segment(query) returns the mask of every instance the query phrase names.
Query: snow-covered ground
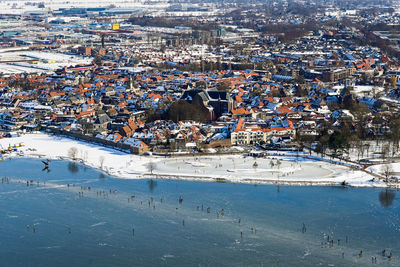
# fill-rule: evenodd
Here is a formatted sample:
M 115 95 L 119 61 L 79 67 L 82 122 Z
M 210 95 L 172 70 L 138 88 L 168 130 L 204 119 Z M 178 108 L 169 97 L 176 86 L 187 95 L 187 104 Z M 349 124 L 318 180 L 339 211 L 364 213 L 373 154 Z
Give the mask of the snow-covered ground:
M 138 1 L 116 0 L 112 1 L 92 0 L 0 0 L 0 4 L 2 7 L 0 14 L 22 14 L 33 11 L 38 12 L 46 12 L 63 8 L 93 8 L 97 7 L 116 8 L 147 8 L 158 9 L 167 7 L 168 5 L 167 1 L 160 1 L 142 0 Z M 43 3 L 44 7 L 40 9 L 38 3 Z
M 169 158 L 150 156 L 141 156 L 129 154 L 116 150 L 97 145 L 57 136 L 49 135 L 42 133 L 27 134 L 10 138 L 0 139 L 0 148 L 5 149 L 22 143 L 25 145 L 17 148 L 18 152 L 13 152 L 7 156 L 14 157 L 20 156 L 31 157 L 40 157 L 52 159 L 64 159 L 71 157 L 71 148 L 75 148 L 77 160 L 87 165 L 104 171 L 118 178 L 134 179 L 150 177 L 218 181 L 227 181 L 249 183 L 277 183 L 297 185 L 334 185 L 345 181 L 352 186 L 375 186 L 380 187 L 387 186 L 382 182 L 371 182 L 373 176 L 358 170 L 352 170 L 348 167 L 293 156 L 287 154 L 283 157 L 272 156 L 265 158 L 259 158 L 245 157 L 241 155 L 184 156 Z
M 361 97 L 366 96 L 372 96 L 374 91 L 375 95 L 384 91 L 384 88 L 382 87 L 366 85 L 356 85 L 353 87 L 353 91 L 356 95 Z
M 28 73 L 34 73 L 51 72 L 65 66 L 85 65 L 91 63 L 92 59 L 88 57 L 86 58 L 78 56 L 62 54 L 63 53 L 51 52 L 25 51 L 24 50 L 11 52 L 6 50 L 4 51 L 0 50 L 0 58 L 2 61 L 25 60 L 35 60 L 31 62 L 0 63 L 0 72 L 4 74 L 11 74 L 27 72 Z

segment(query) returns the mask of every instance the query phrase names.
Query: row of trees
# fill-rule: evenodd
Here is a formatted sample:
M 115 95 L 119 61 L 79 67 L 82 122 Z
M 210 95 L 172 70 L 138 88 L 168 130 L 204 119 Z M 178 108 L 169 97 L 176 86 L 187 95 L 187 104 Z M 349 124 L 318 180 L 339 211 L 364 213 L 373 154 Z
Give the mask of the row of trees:
M 133 24 L 142 26 L 163 27 L 175 28 L 178 24 L 181 27 L 189 27 L 195 30 L 207 31 L 216 30 L 219 26 L 214 22 L 201 22 L 190 17 L 162 17 L 140 16 L 133 16 L 128 20 Z
M 310 147 L 313 142 L 317 142 L 316 152 L 324 155 L 328 149 L 335 155 L 342 154 L 348 154 L 350 149 L 353 148 L 357 149 L 359 158 L 363 156 L 366 151 L 368 155 L 370 147 L 370 141 L 376 141 L 376 147 L 381 143 L 381 150 L 378 151 L 381 155 L 382 160 L 386 160 L 388 157 L 392 157 L 399 152 L 400 132 L 400 118 L 393 118 L 388 124 L 390 130 L 385 133 L 379 133 L 376 135 L 367 132 L 364 123 L 367 119 L 359 121 L 355 126 L 353 124 L 342 122 L 342 128 L 337 128 L 333 131 L 328 131 L 331 127 L 327 126 L 317 137 L 307 135 L 297 134 L 297 142 L 301 145 Z
M 275 160 L 277 161 L 275 162 L 271 159 L 269 163 L 270 168 L 273 169 L 276 165 L 278 169 L 279 169 L 282 163 L 279 159 Z M 257 169 L 259 165 L 258 164 L 256 161 L 253 164 L 253 168 L 256 169 Z
M 68 157 L 74 161 L 78 160 L 78 158 L 79 150 L 75 147 L 71 147 L 67 152 Z M 85 163 L 88 159 L 88 152 L 86 151 L 82 151 L 81 160 L 83 160 Z M 101 169 L 103 169 L 105 158 L 103 155 L 100 155 L 99 158 L 99 162 Z
M 298 24 L 270 24 L 266 25 L 261 28 L 261 32 L 266 34 L 273 35 L 277 35 L 282 42 L 286 43 L 290 43 L 303 36 L 307 34 L 308 32 L 318 30 L 320 26 L 318 22 L 308 22 L 310 23 Z

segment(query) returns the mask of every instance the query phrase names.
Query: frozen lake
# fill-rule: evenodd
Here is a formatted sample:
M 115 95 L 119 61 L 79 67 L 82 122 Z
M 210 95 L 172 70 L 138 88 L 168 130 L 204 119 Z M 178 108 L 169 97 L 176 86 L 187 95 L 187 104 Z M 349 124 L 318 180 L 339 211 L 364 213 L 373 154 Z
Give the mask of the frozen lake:
M 175 266 L 262 266 L 375 266 L 400 266 L 400 213 L 399 192 L 369 188 L 313 187 L 279 186 L 169 180 L 133 180 L 115 179 L 78 164 L 55 160 L 50 162 L 50 172 L 43 170 L 43 164 L 40 160 L 19 158 L 0 162 L 0 175 L 3 179 L 0 185 L 0 259 L 3 266 L 150 266 L 158 265 Z M 392 253 L 391 260 L 381 255 L 384 248 L 386 256 Z M 244 168 L 237 162 L 234 167 L 239 170 Z M 377 264 L 372 264 L 371 257 L 377 257 Z M 192 163 L 184 163 L 187 169 Z M 26 180 L 33 180 L 28 186 Z M 333 243 L 327 243 L 328 237 Z M 208 164 L 216 165 L 215 161 Z

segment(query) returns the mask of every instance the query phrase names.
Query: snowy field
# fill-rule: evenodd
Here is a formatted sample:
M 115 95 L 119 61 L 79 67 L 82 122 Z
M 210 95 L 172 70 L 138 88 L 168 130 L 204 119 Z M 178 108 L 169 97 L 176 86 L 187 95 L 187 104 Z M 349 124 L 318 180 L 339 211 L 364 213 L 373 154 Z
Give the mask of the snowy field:
M 0 148 L 5 149 L 23 143 L 24 146 L 15 148 L 19 151 L 7 155 L 4 157 L 16 157 L 20 156 L 31 157 L 39 157 L 53 159 L 69 159 L 71 155 L 71 148 L 75 148 L 75 156 L 76 160 L 91 167 L 101 170 L 118 178 L 135 179 L 152 177 L 163 178 L 231 182 L 254 183 L 276 183 L 298 185 L 335 185 L 345 181 L 352 186 L 371 186 L 382 187 L 387 186 L 382 182 L 371 182 L 374 177 L 362 171 L 352 170 L 348 167 L 331 164 L 327 162 L 313 160 L 292 156 L 276 157 L 259 158 L 245 157 L 241 155 L 191 156 L 182 156 L 169 158 L 150 156 L 140 156 L 129 154 L 116 150 L 67 138 L 40 133 L 23 135 L 10 138 L 0 139 Z
M 26 0 L 0 0 L 0 4 L 2 7 L 0 14 L 22 14 L 27 12 L 38 11 L 44 12 L 54 10 L 61 8 L 95 8 L 99 7 L 118 8 L 146 8 L 158 9 L 167 7 L 168 5 L 167 1 L 160 1 L 142 0 L 137 1 L 119 0 L 115 0 L 111 2 L 108 1 L 90 0 Z M 38 6 L 39 2 L 44 4 L 44 8 L 39 8 Z
M 62 54 L 63 53 L 49 52 L 27 51 L 22 50 L 10 52 L 10 51 L 0 51 L 0 57 L 1 61 L 14 60 L 35 60 L 31 62 L 0 63 L 0 72 L 4 74 L 26 73 L 33 73 L 52 72 L 60 68 L 65 66 L 86 65 L 91 63 L 92 58 L 86 58 L 78 56 Z

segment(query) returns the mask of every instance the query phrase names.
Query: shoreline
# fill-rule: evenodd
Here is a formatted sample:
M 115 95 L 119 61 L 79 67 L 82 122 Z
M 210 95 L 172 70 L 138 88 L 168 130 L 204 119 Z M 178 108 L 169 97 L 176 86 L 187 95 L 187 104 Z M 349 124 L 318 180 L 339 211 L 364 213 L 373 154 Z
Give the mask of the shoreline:
M 194 156 L 186 157 L 181 155 L 177 157 L 140 156 L 126 153 L 97 145 L 75 140 L 65 137 L 55 136 L 42 133 L 35 133 L 0 140 L 0 144 L 4 148 L 7 144 L 12 145 L 24 143 L 24 147 L 19 147 L 19 151 L 3 156 L 4 159 L 21 157 L 28 158 L 44 158 L 52 160 L 66 160 L 78 163 L 97 170 L 117 179 L 159 179 L 182 180 L 227 183 L 260 184 L 298 186 L 318 186 L 399 188 L 399 184 L 392 184 L 381 181 L 370 181 L 375 177 L 365 171 L 352 169 L 348 166 L 341 166 L 330 163 L 329 159 L 307 158 L 306 155 L 298 157 L 294 161 L 293 155 L 283 153 L 279 156 L 269 157 L 263 159 L 248 157 L 241 155 L 218 155 Z M 74 161 L 68 154 L 68 149 L 72 147 L 77 147 L 80 154 Z M 279 167 L 270 167 L 265 166 L 274 161 L 279 162 Z M 250 167 L 256 161 L 263 166 L 258 168 Z M 147 169 L 149 164 L 157 166 L 152 170 Z M 99 161 L 99 157 L 104 157 L 104 165 Z M 341 185 L 343 181 L 347 181 L 345 185 Z
M 351 184 L 343 185 L 337 182 L 331 181 L 291 180 L 278 179 L 263 180 L 247 178 L 233 179 L 222 177 L 215 177 L 204 175 L 200 176 L 186 175 L 162 174 L 164 173 L 151 174 L 147 173 L 139 174 L 129 177 L 116 176 L 116 175 L 98 167 L 86 164 L 87 163 L 65 157 L 53 158 L 49 158 L 44 155 L 37 155 L 21 156 L 19 155 L 6 158 L 4 159 L 15 159 L 19 158 L 34 159 L 38 159 L 61 160 L 79 164 L 86 167 L 94 169 L 99 172 L 103 173 L 115 179 L 132 180 L 148 179 L 167 180 L 175 180 L 190 181 L 203 182 L 226 183 L 257 185 L 265 185 L 288 186 L 323 186 L 343 188 L 396 188 L 400 188 L 400 186 L 393 184 L 378 184 L 374 183 L 368 184 L 359 184 L 361 185 Z

